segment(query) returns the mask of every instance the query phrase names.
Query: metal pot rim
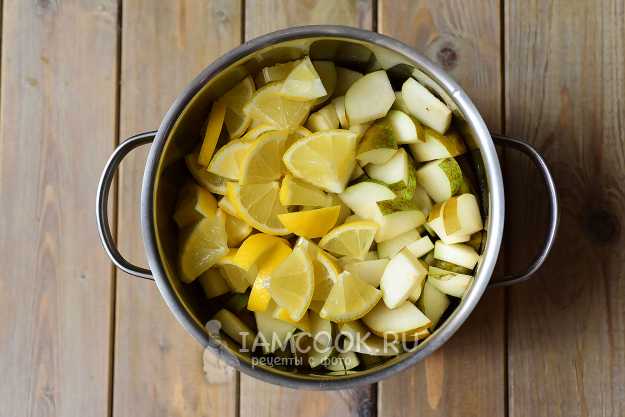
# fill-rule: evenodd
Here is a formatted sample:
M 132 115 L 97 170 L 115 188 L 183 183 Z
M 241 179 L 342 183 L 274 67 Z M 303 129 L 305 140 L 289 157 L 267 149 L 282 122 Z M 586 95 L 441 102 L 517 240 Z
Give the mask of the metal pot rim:
M 502 238 L 505 212 L 503 181 L 498 158 L 491 136 L 480 114 L 462 88 L 444 71 L 407 45 L 399 41 L 377 33 L 351 27 L 324 25 L 315 25 L 289 28 L 264 35 L 249 41 L 225 54 L 206 67 L 175 100 L 163 119 L 149 153 L 143 178 L 140 213 L 143 238 L 149 265 L 161 295 L 174 315 L 189 333 L 205 347 L 213 348 L 221 358 L 241 371 L 264 381 L 290 387 L 310 389 L 346 389 L 356 385 L 373 383 L 404 370 L 427 356 L 446 342 L 464 322 L 475 307 L 490 281 L 499 251 Z M 473 129 L 481 150 L 489 191 L 489 214 L 487 220 L 488 237 L 475 282 L 460 304 L 440 328 L 423 343 L 421 348 L 392 365 L 360 375 L 340 377 L 324 380 L 312 380 L 289 377 L 284 374 L 271 372 L 260 367 L 255 368 L 241 361 L 232 364 L 233 356 L 228 352 L 216 349 L 204 328 L 193 319 L 177 297 L 166 275 L 158 250 L 154 220 L 154 201 L 153 196 L 158 165 L 168 136 L 180 114 L 190 101 L 210 79 L 233 63 L 258 50 L 273 44 L 310 37 L 322 37 L 343 38 L 371 43 L 402 54 L 439 83 L 453 99 Z

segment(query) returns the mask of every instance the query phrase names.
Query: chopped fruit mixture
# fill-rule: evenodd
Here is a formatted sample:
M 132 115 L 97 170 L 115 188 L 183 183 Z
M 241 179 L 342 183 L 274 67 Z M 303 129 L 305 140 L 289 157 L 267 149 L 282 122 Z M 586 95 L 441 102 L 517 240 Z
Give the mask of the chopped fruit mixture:
M 179 229 L 179 279 L 186 285 L 198 280 L 223 334 L 252 355 L 294 356 L 308 373 L 330 376 L 353 374 L 369 368 L 418 345 L 437 328 L 472 285 L 485 238 L 483 219 L 464 138 L 454 127 L 453 113 L 444 101 L 413 78 L 391 82 L 384 69 L 363 74 L 327 61 L 303 59 L 279 63 L 243 78 L 211 106 L 206 129 L 195 151 L 184 158 L 191 179 L 180 191 L 173 218 Z M 293 345 L 306 348 L 304 353 L 292 350 Z

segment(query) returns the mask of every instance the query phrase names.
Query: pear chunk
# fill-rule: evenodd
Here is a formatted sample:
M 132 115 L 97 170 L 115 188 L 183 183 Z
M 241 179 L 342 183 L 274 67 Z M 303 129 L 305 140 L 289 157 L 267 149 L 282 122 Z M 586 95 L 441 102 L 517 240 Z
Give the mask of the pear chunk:
M 428 89 L 412 78 L 408 78 L 402 86 L 402 97 L 410 113 L 425 125 L 433 129 L 443 135 L 450 125 L 452 116 L 451 111 L 444 103 L 431 93 Z
M 383 295 L 383 300 L 387 307 L 392 309 L 397 307 L 408 299 L 418 285 L 420 293 L 421 284 L 427 275 L 427 271 L 419 261 L 411 255 L 408 251 L 402 250 L 390 260 L 385 269 L 380 284 Z
M 385 70 L 379 70 L 365 75 L 354 82 L 350 87 L 345 94 L 345 106 L 348 117 L 351 124 L 360 124 L 384 117 L 388 112 L 395 100 L 395 95 Z

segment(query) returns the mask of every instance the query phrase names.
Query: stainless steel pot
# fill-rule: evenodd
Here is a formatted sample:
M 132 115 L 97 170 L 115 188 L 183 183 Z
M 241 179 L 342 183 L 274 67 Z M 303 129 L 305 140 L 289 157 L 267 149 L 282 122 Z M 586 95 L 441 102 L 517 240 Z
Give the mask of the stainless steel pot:
M 481 116 L 467 95 L 451 77 L 420 54 L 401 42 L 373 32 L 341 26 L 309 26 L 290 28 L 265 35 L 250 41 L 229 52 L 205 68 L 178 97 L 165 116 L 158 130 L 137 135 L 120 144 L 106 165 L 99 186 L 97 198 L 97 220 L 102 242 L 112 260 L 121 270 L 139 277 L 153 279 L 174 316 L 202 345 L 211 349 L 224 360 L 243 372 L 266 381 L 292 387 L 320 389 L 343 389 L 362 383 L 372 383 L 397 373 L 423 359 L 447 341 L 465 321 L 487 288 L 515 283 L 526 279 L 540 267 L 550 250 L 555 237 L 558 221 L 558 203 L 553 179 L 543 159 L 533 148 L 521 141 L 490 134 Z M 363 71 L 384 68 L 397 86 L 410 75 L 435 91 L 454 112 L 454 122 L 461 130 L 471 149 L 471 158 L 480 189 L 487 233 L 482 256 L 473 284 L 457 307 L 437 330 L 413 352 L 404 353 L 383 363 L 352 375 L 327 377 L 305 374 L 295 370 L 273 368 L 262 365 L 253 367 L 250 356 L 239 352 L 232 342 L 210 336 L 204 325 L 216 307 L 207 302 L 198 286 L 181 284 L 175 273 L 177 246 L 176 230 L 171 219 L 177 189 L 188 175 L 180 159 L 196 146 L 211 103 L 245 76 L 267 65 L 299 58 L 308 54 L 313 59 L 329 59 L 348 67 Z M 510 146 L 527 154 L 535 163 L 544 178 L 550 204 L 550 221 L 542 250 L 526 271 L 490 282 L 502 239 L 505 213 L 503 182 L 495 144 Z M 109 190 L 114 174 L 125 155 L 137 146 L 152 143 L 144 174 L 140 207 L 143 237 L 150 270 L 130 264 L 117 250 L 108 225 L 107 204 Z

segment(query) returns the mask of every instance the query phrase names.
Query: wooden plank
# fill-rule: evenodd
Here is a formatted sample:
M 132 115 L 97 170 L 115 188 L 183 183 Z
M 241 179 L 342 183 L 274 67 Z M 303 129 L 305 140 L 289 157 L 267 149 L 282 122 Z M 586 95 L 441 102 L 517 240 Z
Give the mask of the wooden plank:
M 506 132 L 526 139 L 538 147 L 552 168 L 559 189 L 562 217 L 556 246 L 547 263 L 532 281 L 510 290 L 509 365 L 510 416 L 621 416 L 625 414 L 625 262 L 623 226 L 625 222 L 625 54 L 625 4 L 620 0 L 556 1 L 510 1 L 506 6 Z M 509 270 L 521 270 L 536 250 L 544 230 L 545 199 L 537 174 L 523 157 L 509 158 L 507 177 L 511 189 L 510 238 L 515 250 L 509 252 Z
M 0 416 L 105 416 L 109 415 L 110 347 L 112 296 L 112 276 L 110 263 L 100 244 L 94 221 L 95 192 L 101 170 L 114 145 L 116 120 L 117 1 L 86 2 L 69 0 L 64 2 L 5 1 L 3 13 L 0 147 L 0 263 L 2 270 L 0 281 L 0 371 L 4 380 L 0 385 Z
M 251 416 L 256 417 L 282 415 L 315 416 L 369 416 L 375 414 L 375 386 L 365 386 L 358 389 L 324 393 L 316 391 L 293 390 L 264 383 L 241 374 L 240 416 L 244 417 Z M 370 1 L 337 1 L 331 0 L 309 1 L 288 1 L 284 0 L 256 1 L 246 0 L 245 27 L 246 40 L 268 32 L 290 26 L 312 24 L 338 24 L 368 28 L 372 28 L 372 5 Z
M 114 398 L 114 415 L 118 417 L 139 415 L 160 416 L 184 415 L 189 416 L 204 416 L 210 413 L 222 416 L 236 416 L 237 394 L 236 373 L 230 368 L 220 368 L 218 364 L 212 365 L 211 380 L 206 384 L 203 371 L 202 350 L 199 344 L 188 335 L 167 308 L 153 282 L 121 275 L 118 279 Z M 179 93 L 203 68 L 220 55 L 240 43 L 241 4 L 229 0 L 161 2 L 156 7 L 151 0 L 123 1 L 123 6 L 120 131 L 122 137 L 158 127 L 161 118 Z M 144 250 L 139 229 L 139 203 L 140 187 L 145 161 L 145 151 L 133 154 L 123 165 L 120 180 L 119 239 L 122 251 L 139 264 L 145 264 Z
M 378 416 L 385 417 L 414 415 L 425 416 L 442 416 L 465 415 L 470 410 L 470 415 L 505 415 L 505 365 L 504 300 L 503 291 L 491 291 L 487 292 L 471 316 L 454 337 L 443 347 L 422 362 L 398 376 L 380 383 Z M 379 3 L 379 31 L 412 45 L 446 70 L 462 85 L 477 106 L 492 131 L 499 131 L 501 127 L 501 98 L 502 88 L 500 42 L 500 3 L 494 0 L 446 1 L 423 0 L 411 2 L 399 2 L 384 0 Z

